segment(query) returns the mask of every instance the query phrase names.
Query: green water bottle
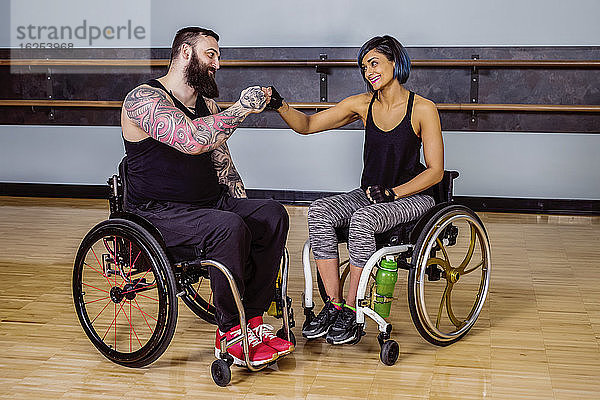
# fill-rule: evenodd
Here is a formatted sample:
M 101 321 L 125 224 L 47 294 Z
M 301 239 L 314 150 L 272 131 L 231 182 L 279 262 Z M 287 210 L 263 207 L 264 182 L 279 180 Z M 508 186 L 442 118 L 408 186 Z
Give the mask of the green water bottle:
M 398 268 L 397 264 L 393 256 L 387 256 L 381 260 L 375 279 L 376 283 L 376 294 L 374 304 L 374 311 L 382 317 L 385 318 L 389 317 L 392 298 L 398 274 L 397 270 Z

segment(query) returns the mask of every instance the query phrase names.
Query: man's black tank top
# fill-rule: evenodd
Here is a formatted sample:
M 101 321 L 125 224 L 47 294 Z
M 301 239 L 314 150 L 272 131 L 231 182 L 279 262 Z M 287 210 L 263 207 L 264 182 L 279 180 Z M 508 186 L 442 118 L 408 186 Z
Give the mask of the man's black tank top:
M 365 127 L 364 158 L 364 164 L 361 182 L 361 186 L 363 190 L 372 185 L 381 185 L 387 188 L 393 188 L 409 181 L 427 168 L 420 162 L 421 139 L 415 133 L 412 127 L 411 118 L 414 99 L 414 93 L 410 91 L 405 117 L 396 127 L 389 131 L 383 131 L 376 126 L 373 119 L 372 107 L 377 95 L 374 94 L 369 106 Z M 428 189 L 422 194 L 430 194 Z
M 167 201 L 192 204 L 210 207 L 216 203 L 223 190 L 219 184 L 216 171 L 211 160 L 211 152 L 194 155 L 185 154 L 153 138 L 149 137 L 138 142 L 131 142 L 124 139 L 125 149 L 127 157 L 128 181 L 128 202 L 134 205 L 139 205 L 147 203 L 152 200 L 157 201 Z M 175 106 L 183 112 L 191 119 L 207 116 L 211 114 L 202 96 L 198 96 L 194 113 L 171 94 L 159 81 L 152 79 L 144 84 L 161 89 L 171 97 Z

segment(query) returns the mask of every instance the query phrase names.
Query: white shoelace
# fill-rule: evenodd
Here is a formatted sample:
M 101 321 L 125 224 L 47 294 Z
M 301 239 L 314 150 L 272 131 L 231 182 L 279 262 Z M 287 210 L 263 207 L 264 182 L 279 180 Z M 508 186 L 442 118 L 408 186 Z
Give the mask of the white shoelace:
M 261 340 L 258 336 L 257 338 L 257 336 L 253 330 L 248 326 L 247 332 L 248 334 L 248 340 L 249 344 L 251 347 L 255 347 L 263 342 Z
M 261 339 L 265 338 L 266 339 L 272 339 L 276 337 L 273 333 L 272 333 L 274 329 L 271 325 L 263 323 L 255 328 L 254 327 L 254 331 L 259 338 Z
M 261 339 L 257 336 L 255 332 L 251 329 L 249 325 L 248 325 L 247 329 L 248 341 L 250 347 L 255 347 L 260 344 L 262 343 Z M 234 337 L 242 334 L 241 327 L 240 329 L 234 332 L 232 336 Z

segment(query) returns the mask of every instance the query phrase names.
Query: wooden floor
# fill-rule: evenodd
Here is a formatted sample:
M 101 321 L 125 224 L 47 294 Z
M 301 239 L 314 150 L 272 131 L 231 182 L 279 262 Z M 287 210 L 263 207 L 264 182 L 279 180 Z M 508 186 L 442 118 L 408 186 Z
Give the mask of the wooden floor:
M 231 384 L 225 388 L 216 387 L 210 376 L 210 365 L 213 360 L 214 327 L 197 318 L 181 302 L 177 330 L 170 347 L 158 361 L 143 369 L 129 369 L 109 362 L 96 351 L 81 329 L 73 307 L 70 284 L 73 258 L 81 239 L 92 226 L 107 217 L 107 202 L 95 200 L 28 199 L 0 197 L 0 399 L 106 399 L 225 398 L 394 399 L 417 398 L 444 399 L 599 399 L 600 386 L 600 217 L 579 217 L 486 213 L 480 214 L 490 235 L 493 271 L 490 295 L 479 320 L 472 331 L 462 341 L 441 349 L 423 340 L 412 324 L 406 298 L 406 276 L 401 273 L 399 297 L 392 305 L 393 336 L 400 344 L 400 356 L 396 365 L 389 367 L 380 363 L 375 324 L 371 323 L 364 338 L 358 345 L 333 347 L 320 340 L 305 343 L 297 326 L 298 347 L 294 353 L 269 369 L 254 374 L 233 366 Z M 290 291 L 298 325 L 302 324 L 301 294 L 303 283 L 300 252 L 306 237 L 306 207 L 288 207 L 292 226 L 287 246 L 291 255 Z

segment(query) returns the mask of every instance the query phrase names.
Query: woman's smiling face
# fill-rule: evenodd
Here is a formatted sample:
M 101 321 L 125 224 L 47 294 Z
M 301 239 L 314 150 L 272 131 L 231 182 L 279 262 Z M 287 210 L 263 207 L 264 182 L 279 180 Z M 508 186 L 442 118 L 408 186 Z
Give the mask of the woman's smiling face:
M 375 49 L 372 49 L 364 55 L 362 62 L 362 70 L 365 77 L 370 83 L 374 90 L 378 90 L 385 86 L 394 80 L 394 62 L 389 60 L 386 56 Z

